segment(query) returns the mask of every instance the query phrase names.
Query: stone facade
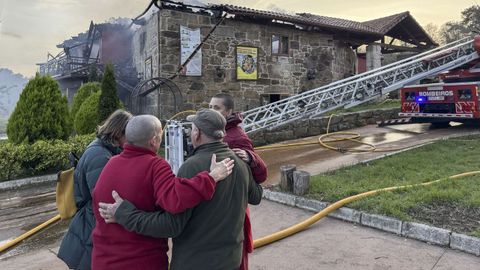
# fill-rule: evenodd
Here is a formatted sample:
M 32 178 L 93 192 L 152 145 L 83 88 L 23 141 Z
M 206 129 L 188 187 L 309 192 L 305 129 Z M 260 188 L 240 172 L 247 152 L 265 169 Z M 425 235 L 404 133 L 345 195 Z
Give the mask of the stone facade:
M 290 25 L 264 24 L 226 19 L 216 29 L 202 47 L 202 76 L 178 76 L 173 81 L 182 93 L 184 104 L 183 109 L 196 109 L 207 106 L 211 96 L 221 92 L 227 92 L 234 96 L 236 104 L 236 110 L 245 111 L 276 99 L 289 96 L 327 84 L 354 74 L 356 57 L 352 49 L 339 40 L 335 40 L 332 35 L 297 29 Z M 200 28 L 202 40 L 214 26 L 218 19 L 206 14 L 163 9 L 151 17 L 146 24 L 138 30 L 133 39 L 134 63 L 138 71 L 145 73 L 145 61 L 151 57 L 153 75 L 168 78 L 174 74 L 180 65 L 180 25 L 192 28 Z M 236 45 L 258 47 L 258 79 L 253 81 L 240 81 L 236 79 Z M 150 94 L 145 113 L 153 113 L 164 119 L 169 117 L 173 113 L 171 105 L 166 100 L 170 100 L 168 91 L 161 90 L 159 99 L 156 92 Z M 288 38 L 288 54 L 282 55 L 272 54 L 272 34 Z M 159 101 L 166 104 L 155 104 Z

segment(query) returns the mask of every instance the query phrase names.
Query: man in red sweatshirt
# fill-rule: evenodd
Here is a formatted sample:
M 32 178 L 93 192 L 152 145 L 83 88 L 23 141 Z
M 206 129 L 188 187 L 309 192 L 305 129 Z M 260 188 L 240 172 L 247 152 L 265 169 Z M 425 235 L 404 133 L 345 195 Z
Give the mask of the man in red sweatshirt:
M 156 155 L 161 143 L 162 133 L 161 123 L 156 117 L 149 115 L 142 115 L 132 118 L 127 125 L 125 133 L 127 142 L 122 153 L 112 158 L 103 169 L 93 193 L 93 207 L 96 224 L 92 234 L 93 242 L 92 269 L 124 269 L 159 270 L 168 269 L 168 260 L 167 256 L 168 246 L 166 239 L 157 239 L 144 236 L 128 231 L 118 224 L 107 224 L 100 216 L 98 202 L 113 202 L 112 191 L 116 191 L 124 198 L 135 204 L 138 208 L 148 212 L 162 210 L 173 214 L 180 213 L 187 209 L 195 206 L 202 201 L 212 199 L 215 190 L 216 182 L 225 178 L 232 172 L 233 162 L 230 158 L 217 163 L 215 155 L 212 156 L 210 172 L 204 171 L 189 179 L 175 177 L 168 163 Z
M 240 125 L 243 120 L 239 112 L 234 113 L 234 101 L 231 95 L 225 93 L 221 93 L 212 97 L 208 107 L 219 112 L 226 118 L 226 135 L 223 140 L 238 156 L 248 164 L 252 172 L 253 177 L 257 183 L 263 183 L 267 178 L 267 169 L 266 165 L 259 155 L 254 152 L 253 145 L 247 134 L 245 132 Z M 247 206 L 244 224 L 244 240 L 242 260 L 239 270 L 248 270 L 248 253 L 253 252 L 253 239 L 250 218 L 249 210 Z

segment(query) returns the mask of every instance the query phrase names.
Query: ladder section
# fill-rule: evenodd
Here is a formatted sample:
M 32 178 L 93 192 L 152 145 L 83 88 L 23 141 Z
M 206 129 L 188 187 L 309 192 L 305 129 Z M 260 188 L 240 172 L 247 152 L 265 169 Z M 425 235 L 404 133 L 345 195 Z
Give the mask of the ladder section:
M 473 47 L 473 42 L 467 39 L 463 39 L 382 67 L 365 73 L 360 74 L 317 88 L 313 89 L 291 97 L 250 110 L 243 113 L 245 131 L 249 133 L 266 128 L 272 128 L 289 123 L 293 121 L 308 117 L 310 118 L 341 107 L 352 107 L 376 98 L 426 77 L 463 65 L 479 57 Z

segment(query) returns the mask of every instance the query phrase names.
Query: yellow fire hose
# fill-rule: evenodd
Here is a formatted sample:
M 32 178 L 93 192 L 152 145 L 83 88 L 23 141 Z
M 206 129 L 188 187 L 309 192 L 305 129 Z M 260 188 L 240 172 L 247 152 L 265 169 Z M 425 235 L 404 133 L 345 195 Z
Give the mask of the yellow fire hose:
M 304 142 L 298 143 L 277 145 L 256 147 L 255 150 L 262 150 L 283 148 L 290 147 L 294 147 L 308 145 L 314 145 L 318 144 L 328 149 L 341 152 L 343 153 L 348 152 L 385 152 L 396 151 L 408 148 L 409 147 L 389 148 L 377 148 L 375 145 L 358 140 L 360 134 L 352 132 L 337 132 L 329 133 L 329 129 L 332 117 L 336 114 L 331 114 L 328 121 L 326 132 L 326 134 L 319 136 L 317 142 Z M 341 141 L 350 141 L 368 146 L 367 150 L 365 149 L 345 148 L 332 146 L 327 143 L 339 142 Z M 333 137 L 328 140 L 325 140 L 330 137 Z
M 41 224 L 25 233 L 18 237 L 1 246 L 0 247 L 0 253 L 15 245 L 29 237 L 35 234 L 41 230 L 56 222 L 60 220 L 60 215 L 56 215 L 56 216 Z
M 421 186 L 426 186 L 434 184 L 445 180 L 452 179 L 452 180 L 461 178 L 480 174 L 480 171 L 472 171 L 451 176 L 447 178 L 440 179 L 433 181 L 424 183 L 400 186 L 384 188 L 366 192 L 356 195 L 345 198 L 330 205 L 313 216 L 295 225 L 283 230 L 267 236 L 254 240 L 254 248 L 258 248 L 267 245 L 276 241 L 282 239 L 299 232 L 305 229 L 330 213 L 343 206 L 344 205 L 363 198 L 377 194 L 381 192 L 385 192 L 416 187 Z
M 440 179 L 433 181 L 424 183 L 400 186 L 384 188 L 366 192 L 345 198 L 330 205 L 313 216 L 295 225 L 283 230 L 267 236 L 254 240 L 254 248 L 258 248 L 269 244 L 299 232 L 310 226 L 337 209 L 347 204 L 357 200 L 383 192 L 405 189 L 422 186 L 426 186 L 450 179 L 453 180 L 480 174 L 480 171 L 472 171 L 451 176 L 447 178 Z M 0 247 L 0 253 L 15 245 L 52 224 L 60 220 L 60 215 L 58 215 L 18 237 Z

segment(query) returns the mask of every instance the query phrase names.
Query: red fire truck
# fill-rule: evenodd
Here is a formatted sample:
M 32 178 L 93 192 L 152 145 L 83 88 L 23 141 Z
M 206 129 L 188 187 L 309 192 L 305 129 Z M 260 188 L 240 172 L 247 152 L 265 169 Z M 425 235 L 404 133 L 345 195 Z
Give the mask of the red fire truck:
M 429 122 L 437 126 L 448 126 L 450 121 L 469 123 L 476 123 L 480 122 L 479 94 L 480 80 L 480 59 L 476 59 L 455 69 L 439 74 L 438 78 L 443 82 L 439 83 L 414 85 L 405 87 L 400 90 L 401 102 L 402 103 L 400 116 L 407 117 L 411 117 L 411 122 Z M 480 36 L 475 36 L 473 43 L 475 50 L 480 54 Z
M 402 104 L 400 116 L 412 118 L 412 122 L 429 122 L 436 126 L 447 126 L 450 121 L 469 123 L 480 119 L 479 100 L 478 91 L 480 84 L 480 80 L 475 82 L 447 83 L 440 83 L 420 85 L 408 86 L 401 89 L 401 102 Z

